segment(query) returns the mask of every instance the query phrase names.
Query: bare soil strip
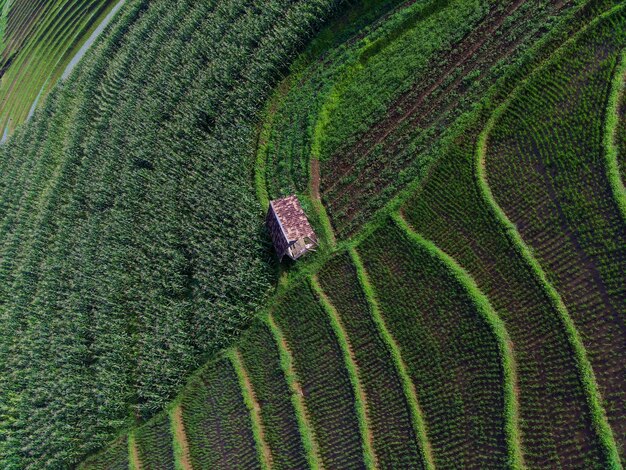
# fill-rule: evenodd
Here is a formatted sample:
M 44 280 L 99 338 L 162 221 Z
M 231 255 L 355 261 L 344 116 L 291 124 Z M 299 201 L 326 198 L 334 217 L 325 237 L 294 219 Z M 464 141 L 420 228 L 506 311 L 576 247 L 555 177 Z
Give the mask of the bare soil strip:
M 174 438 L 180 447 L 181 453 L 179 462 L 181 467 L 185 470 L 192 470 L 190 458 L 189 448 L 184 427 L 184 424 L 182 416 L 182 409 L 179 403 L 173 410 L 171 414 L 171 418 L 173 421 L 175 432 Z
M 140 459 L 138 450 L 135 439 L 131 437 L 129 440 L 130 459 L 131 469 L 138 470 L 144 470 Z

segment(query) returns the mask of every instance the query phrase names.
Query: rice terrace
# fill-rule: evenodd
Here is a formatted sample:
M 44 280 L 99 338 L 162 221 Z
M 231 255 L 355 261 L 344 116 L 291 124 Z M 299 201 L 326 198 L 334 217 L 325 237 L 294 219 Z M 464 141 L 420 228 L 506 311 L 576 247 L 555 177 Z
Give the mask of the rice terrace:
M 162 470 L 239 469 L 623 469 L 626 462 L 626 0 L 0 0 L 0 413 L 0 469 Z

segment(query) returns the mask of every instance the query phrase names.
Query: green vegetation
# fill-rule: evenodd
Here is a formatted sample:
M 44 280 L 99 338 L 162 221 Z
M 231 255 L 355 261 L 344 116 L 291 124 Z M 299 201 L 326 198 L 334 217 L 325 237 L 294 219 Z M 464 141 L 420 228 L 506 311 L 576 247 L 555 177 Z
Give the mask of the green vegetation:
M 339 239 L 355 234 L 369 218 L 411 180 L 423 176 L 440 151 L 440 144 L 455 121 L 472 107 L 513 62 L 552 25 L 554 15 L 571 7 L 544 1 L 504 2 L 468 0 L 413 2 L 408 8 L 400 8 L 340 47 L 335 48 L 318 61 L 305 68 L 297 61 L 292 74 L 278 91 L 274 109 L 265 123 L 263 152 L 267 155 L 265 169 L 269 195 L 273 197 L 288 192 L 305 192 L 310 174 L 310 162 L 319 159 L 321 178 L 319 193 Z
M 366 299 L 360 288 L 355 269 L 345 253 L 328 262 L 319 274 L 320 284 L 336 309 L 346 330 L 360 373 L 358 378 L 362 381 L 371 422 L 376 459 L 381 468 L 390 468 L 395 465 L 401 468 L 422 468 L 423 459 L 416 437 L 410 408 L 388 346 L 383 339 L 373 318 Z
M 615 167 L 610 174 L 615 186 L 620 186 L 620 182 L 614 180 L 618 175 L 621 180 L 621 186 L 620 190 L 626 186 L 626 94 L 624 90 L 626 86 L 623 81 L 626 80 L 624 75 L 620 76 L 616 74 L 614 81 L 615 86 L 618 87 L 618 101 L 616 110 L 617 114 L 617 119 L 614 138 L 614 142 L 616 155 Z M 622 60 L 622 64 L 626 64 L 626 60 Z M 621 86 L 618 84 L 621 80 Z M 617 170 L 617 176 L 615 173 Z
M 626 187 L 622 178 L 623 168 L 626 161 L 624 154 L 626 140 L 624 140 L 623 129 L 624 128 L 622 103 L 624 99 L 624 91 L 626 87 L 626 49 L 621 55 L 612 80 L 611 89 L 606 110 L 606 120 L 603 139 L 603 145 L 605 150 L 606 168 L 612 191 L 617 204 L 622 213 L 622 216 L 626 218 Z
M 81 470 L 129 470 L 129 457 L 127 439 L 128 438 L 124 437 L 118 439 L 113 443 L 108 446 L 106 450 L 97 455 L 90 458 L 81 464 L 78 468 Z
M 409 238 L 420 244 L 432 255 L 445 263 L 449 272 L 468 292 L 477 311 L 492 331 L 498 343 L 499 355 L 503 372 L 505 435 L 508 454 L 507 466 L 514 468 L 524 468 L 519 429 L 519 405 L 516 392 L 517 380 L 511 342 L 504 325 L 491 306 L 488 300 L 478 288 L 473 278 L 450 257 L 435 245 L 413 232 L 400 214 L 394 214 L 394 219 L 398 226 L 406 232 Z
M 272 463 L 275 468 L 301 468 L 306 467 L 307 460 L 291 398 L 291 393 L 280 365 L 280 358 L 278 350 L 271 333 L 264 324 L 254 324 L 239 344 L 241 355 L 254 389 L 257 400 L 262 404 L 260 411 L 263 425 L 265 438 L 271 450 Z
M 173 437 L 171 433 L 171 428 L 168 414 L 161 414 L 155 419 L 138 429 L 134 435 L 135 444 L 138 451 L 139 460 L 143 469 L 170 469 L 174 467 Z
M 31 121 L 0 148 L 0 356 L 0 463 L 7 468 L 67 468 L 111 440 L 110 445 L 84 462 L 80 468 L 256 468 L 260 469 L 435 468 L 622 468 L 626 417 L 623 391 L 626 230 L 619 179 L 626 150 L 625 102 L 626 4 L 608 0 L 462 0 L 256 1 L 129 0 L 72 76 L 53 90 Z M 316 254 L 275 268 L 261 220 L 270 198 L 296 191 L 322 242 Z
M 210 354 L 229 344 L 265 300 L 272 274 L 262 223 L 262 211 L 249 184 L 253 163 L 256 116 L 277 77 L 301 43 L 333 8 L 333 0 L 282 1 L 263 2 L 263 9 L 254 9 L 245 1 L 215 2 L 129 0 L 69 79 L 53 90 L 31 121 L 0 149 L 1 238 L 0 253 L 0 385 L 1 393 L 0 452 L 4 461 L 20 469 L 42 459 L 54 466 L 69 465 L 105 443 L 123 427 L 157 412 L 177 393 L 191 371 Z
M 181 403 L 186 432 L 189 442 L 191 461 L 193 468 L 205 469 L 216 468 L 261 468 L 258 457 L 249 414 L 239 387 L 239 381 L 229 360 L 220 360 L 213 367 L 209 368 L 193 382 L 188 393 L 184 395 Z
M 498 341 L 464 288 L 446 269 L 441 260 L 434 257 L 421 246 L 412 243 L 392 223 L 363 242 L 358 249 L 378 300 L 378 305 L 391 334 L 398 343 L 409 374 L 416 387 L 419 403 L 424 417 L 436 467 L 495 468 L 504 466 L 508 456 L 505 434 L 506 423 L 504 397 L 504 371 L 499 356 Z
M 626 286 L 623 281 L 626 270 L 626 222 L 612 191 L 612 183 L 606 170 L 606 152 L 611 150 L 604 145 L 607 99 L 621 52 L 626 46 L 626 14 L 620 11 L 601 20 L 535 73 L 496 116 L 487 136 L 487 151 L 484 159 L 487 181 L 497 202 L 520 233 L 558 292 L 581 337 L 599 385 L 607 416 L 622 449 L 626 444 L 626 420 L 624 380 L 626 373 L 626 335 L 622 313 L 626 311 Z
M 353 389 L 355 402 L 354 407 L 359 422 L 365 467 L 369 469 L 378 468 L 379 463 L 373 448 L 373 440 L 369 412 L 366 402 L 367 398 L 361 382 L 361 374 L 355 358 L 355 353 L 349 339 L 348 339 L 345 327 L 337 311 L 319 285 L 317 278 L 313 277 L 310 281 L 313 290 L 317 297 L 319 302 L 329 318 L 331 326 L 333 330 L 343 354 L 348 375 Z
M 268 446 L 265 440 L 263 423 L 260 414 L 260 406 L 256 400 L 256 397 L 246 370 L 242 362 L 241 355 L 237 349 L 230 354 L 230 359 L 237 375 L 244 400 L 250 414 L 252 431 L 254 436 L 259 462 L 262 470 L 268 470 L 272 464 L 271 454 Z
M 318 446 L 321 463 L 326 468 L 362 468 L 364 464 L 360 431 L 357 416 L 354 411 L 355 401 L 354 391 L 345 365 L 343 353 L 331 325 L 330 320 L 320 304 L 316 300 L 311 289 L 307 283 L 298 284 L 282 297 L 273 314 L 275 320 L 284 334 L 294 360 L 293 365 L 302 389 L 307 410 Z
M 10 133 L 31 114 L 31 107 L 50 91 L 72 59 L 118 1 L 112 0 L 57 0 L 51 1 L 17 0 L 3 1 L 0 19 L 0 97 L 2 97 L 0 108 L 0 130 L 8 126 Z

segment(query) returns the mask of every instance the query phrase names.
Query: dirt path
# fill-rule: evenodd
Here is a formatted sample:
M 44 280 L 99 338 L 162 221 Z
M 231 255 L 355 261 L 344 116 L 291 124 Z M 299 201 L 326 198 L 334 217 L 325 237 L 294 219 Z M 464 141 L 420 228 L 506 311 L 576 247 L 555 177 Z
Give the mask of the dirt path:
M 256 428 L 256 439 L 261 451 L 262 464 L 262 468 L 268 469 L 272 468 L 272 454 L 265 437 L 261 414 L 261 408 L 256 397 L 250 378 L 244 364 L 240 351 L 236 349 L 232 356 L 233 364 L 239 376 L 242 386 L 244 395 L 249 406 L 254 428 Z
M 131 468 L 133 468 L 136 470 L 143 470 L 143 468 L 139 455 L 138 449 L 135 441 L 134 438 L 130 444 L 130 450 Z
M 61 80 L 66 80 L 80 60 L 113 18 L 124 4 L 126 0 L 120 0 L 110 11 L 81 47 L 70 61 L 62 73 Z
M 320 177 L 319 160 L 313 156 L 311 157 L 310 166 L 311 190 L 311 196 L 316 200 L 321 203 L 320 196 Z
M 182 468 L 186 470 L 192 470 L 192 466 L 190 460 L 189 448 L 184 427 L 184 424 L 182 416 L 182 409 L 179 403 L 174 409 L 171 415 L 174 423 L 175 431 L 175 439 L 180 447 L 181 451 L 180 461 L 179 462 Z

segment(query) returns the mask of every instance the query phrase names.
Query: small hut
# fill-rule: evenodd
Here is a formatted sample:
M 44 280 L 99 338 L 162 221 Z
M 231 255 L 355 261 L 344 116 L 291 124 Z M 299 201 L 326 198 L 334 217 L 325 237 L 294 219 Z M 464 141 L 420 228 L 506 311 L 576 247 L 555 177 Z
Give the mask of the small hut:
M 268 211 L 266 221 L 275 249 L 280 260 L 286 255 L 295 260 L 310 251 L 315 251 L 314 248 L 318 245 L 317 238 L 296 196 L 292 195 L 271 201 Z

